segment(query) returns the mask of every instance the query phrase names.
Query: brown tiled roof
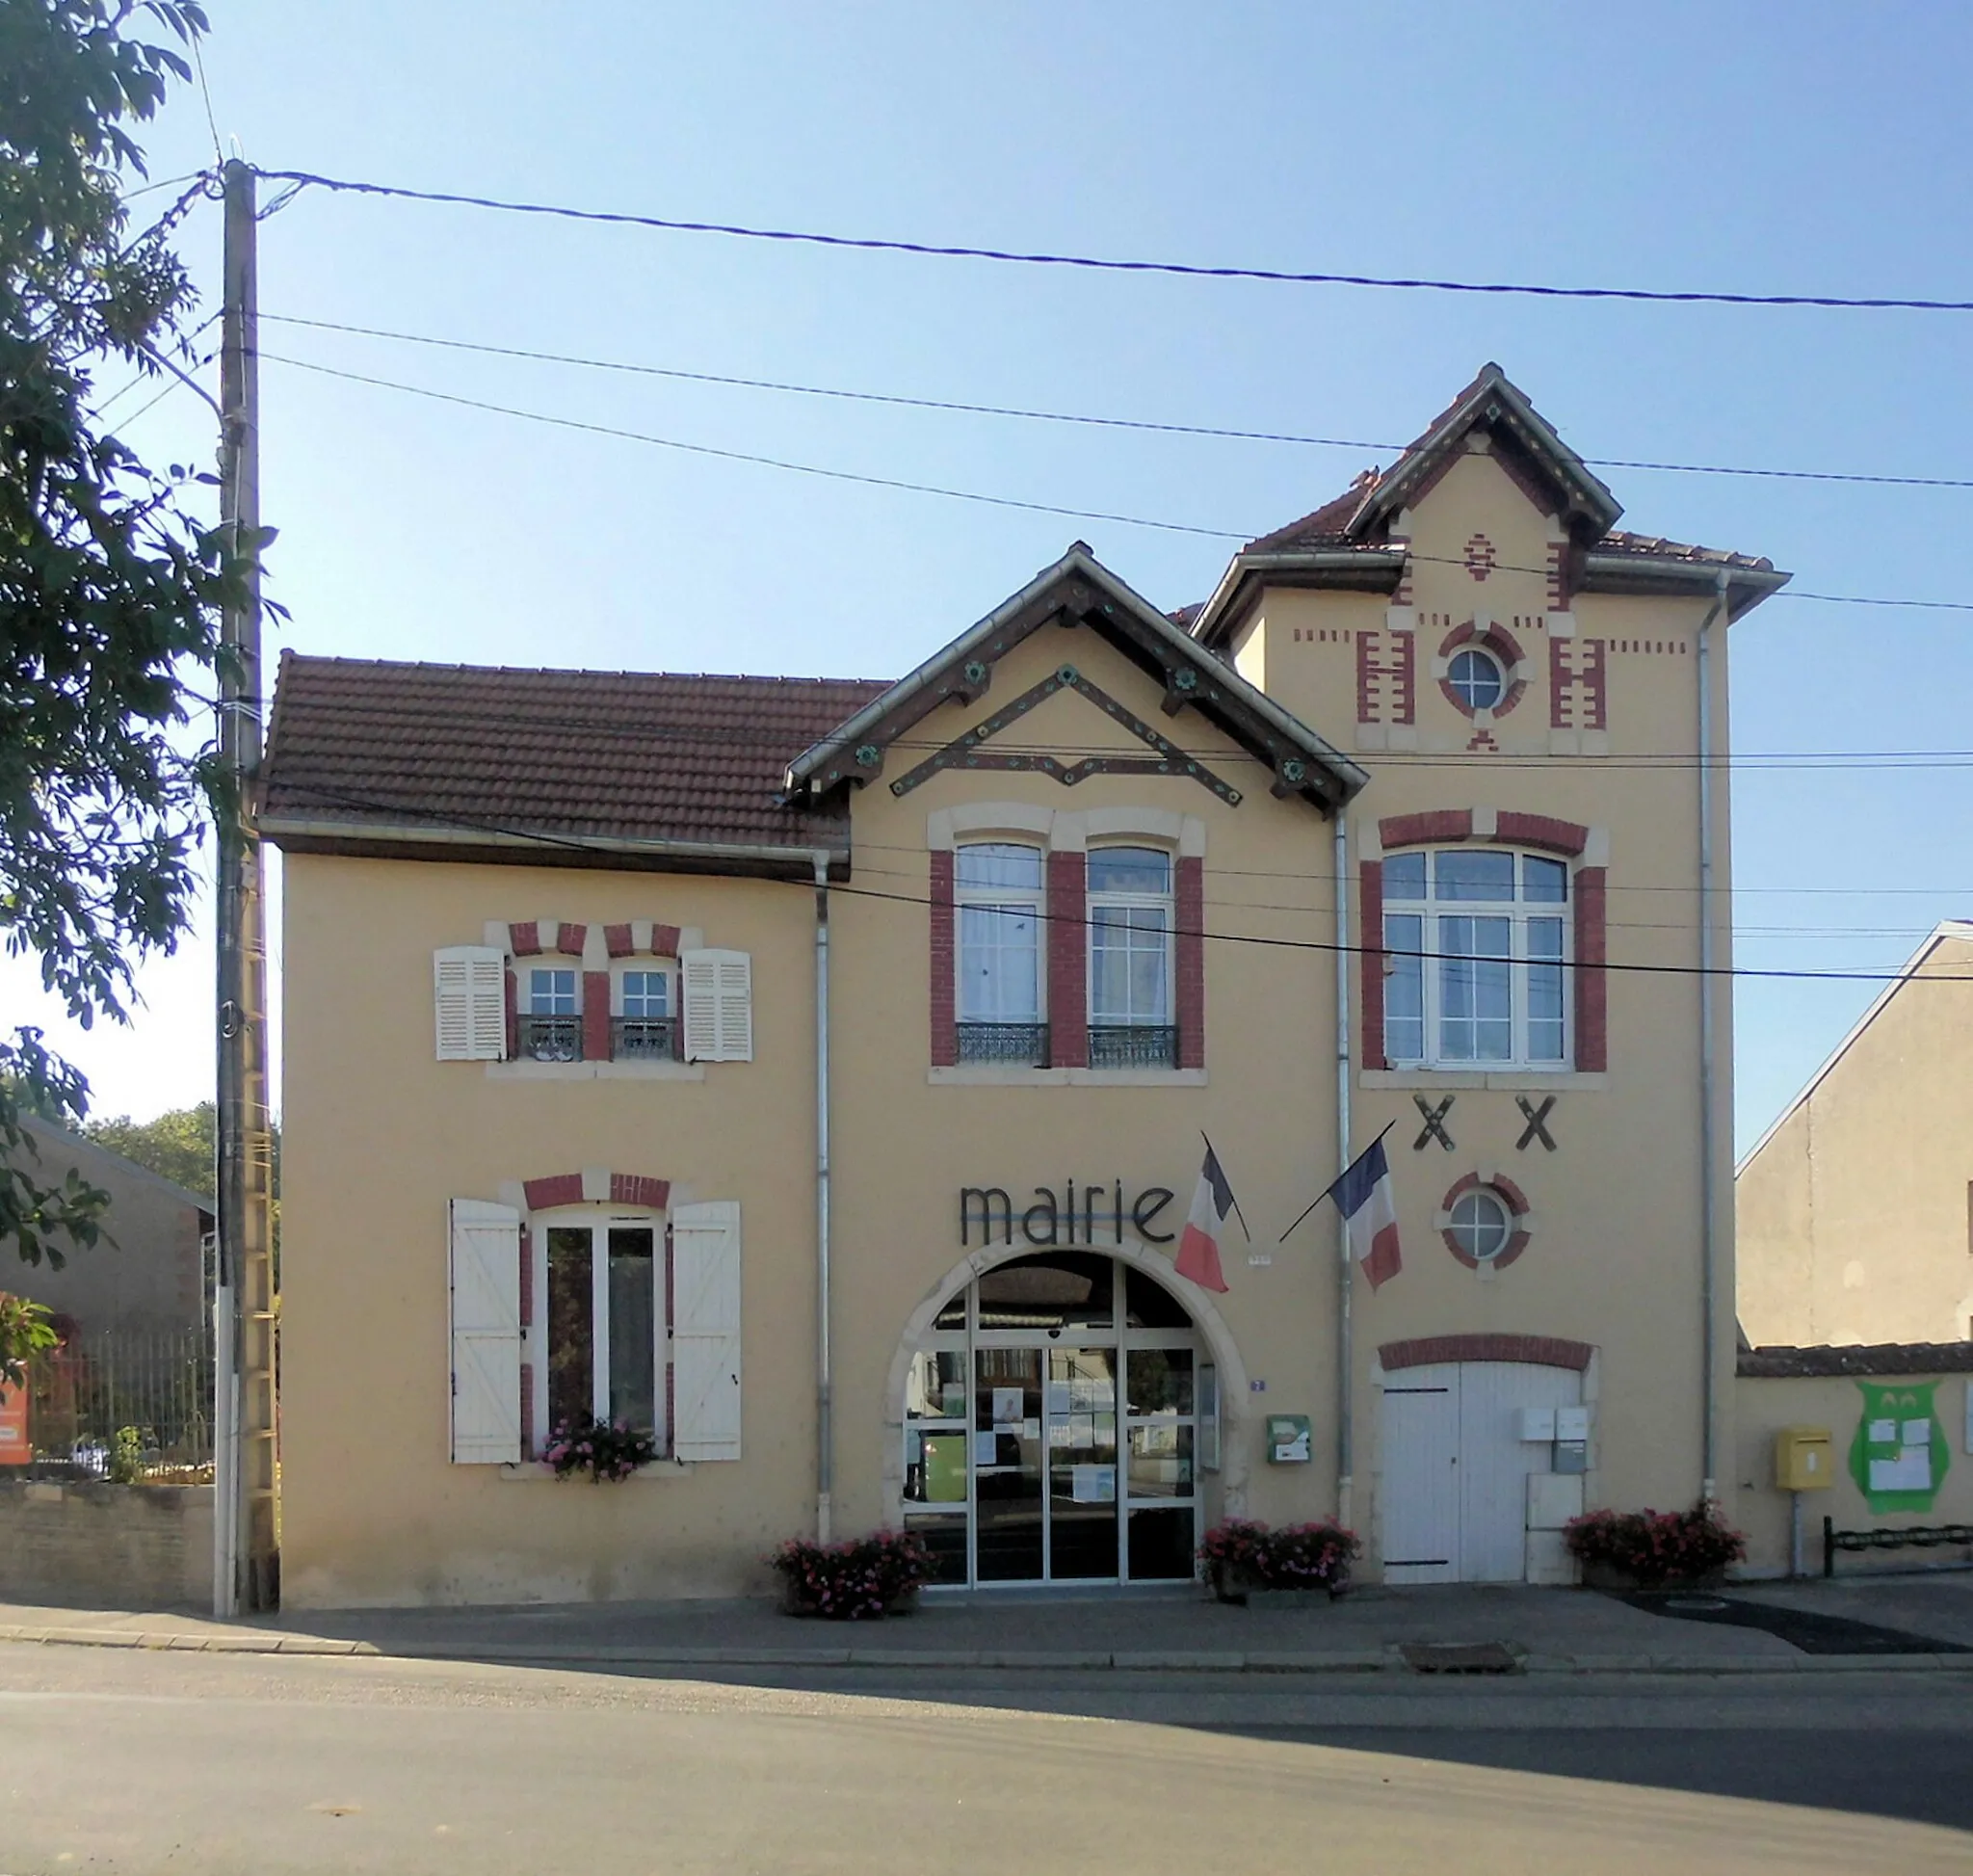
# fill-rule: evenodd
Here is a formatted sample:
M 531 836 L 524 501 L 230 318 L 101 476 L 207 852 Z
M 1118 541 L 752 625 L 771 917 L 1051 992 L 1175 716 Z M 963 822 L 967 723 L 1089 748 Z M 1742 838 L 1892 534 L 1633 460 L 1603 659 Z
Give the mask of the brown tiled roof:
M 1593 544 L 1592 551 L 1600 554 L 1624 554 L 1662 559 L 1676 559 L 1698 563 L 1765 571 L 1773 571 L 1773 563 L 1769 558 L 1749 556 L 1733 551 L 1677 542 L 1659 537 L 1651 537 L 1629 531 L 1614 530 Z
M 264 768 L 263 816 L 280 823 L 310 818 L 345 824 L 538 832 L 566 839 L 599 837 L 779 846 L 842 845 L 847 832 L 841 812 L 779 806 L 778 791 L 789 756 L 826 734 L 887 688 L 882 681 L 492 668 L 304 657 L 282 658 Z
M 1285 552 L 1353 547 L 1362 544 L 1345 532 L 1348 521 L 1381 478 L 1380 471 L 1374 468 L 1361 472 L 1348 489 L 1306 515 L 1273 532 L 1249 542 L 1243 551 L 1249 553 Z
M 1973 1340 L 1939 1343 L 1792 1346 L 1769 1345 L 1738 1351 L 1737 1373 L 1742 1377 L 1760 1378 L 1904 1375 L 1973 1372 Z

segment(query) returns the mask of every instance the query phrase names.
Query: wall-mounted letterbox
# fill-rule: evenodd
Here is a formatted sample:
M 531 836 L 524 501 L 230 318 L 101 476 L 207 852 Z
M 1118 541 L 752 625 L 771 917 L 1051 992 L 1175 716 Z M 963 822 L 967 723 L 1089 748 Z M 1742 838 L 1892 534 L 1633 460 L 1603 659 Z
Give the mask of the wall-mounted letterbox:
M 1311 1461 L 1311 1433 L 1309 1417 L 1304 1414 L 1269 1414 L 1267 1418 L 1267 1459 L 1269 1464 L 1305 1464 Z
M 1800 1426 L 1778 1429 L 1776 1438 L 1775 1462 L 1776 1487 L 1792 1491 L 1827 1489 L 1834 1485 L 1831 1434 L 1828 1428 Z

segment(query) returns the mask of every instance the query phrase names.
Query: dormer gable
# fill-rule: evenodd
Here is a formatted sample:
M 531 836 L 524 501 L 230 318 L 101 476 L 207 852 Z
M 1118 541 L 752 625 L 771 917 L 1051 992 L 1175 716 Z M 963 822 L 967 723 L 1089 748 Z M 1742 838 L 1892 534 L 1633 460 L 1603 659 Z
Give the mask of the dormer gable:
M 1177 739 L 1092 686 L 1075 665 L 1073 632 L 1092 632 L 1157 684 L 1166 719 L 1193 708 L 1273 773 L 1275 795 L 1304 799 L 1327 815 L 1368 780 L 1362 770 L 1221 660 L 1098 562 L 1080 541 L 992 612 L 795 759 L 786 771 L 785 795 L 790 804 L 820 804 L 850 784 L 864 785 L 887 775 L 890 749 L 908 731 L 923 725 L 913 742 L 937 741 L 935 726 L 926 724 L 946 704 L 973 707 L 988 695 L 999 661 L 1044 627 L 1065 628 L 1063 659 L 1053 679 L 1007 700 L 986 725 L 966 729 L 957 758 L 979 747 L 984 766 L 995 766 L 985 752 L 999 715 L 1019 713 L 1056 695 L 1078 695 L 1117 719 L 1144 754 L 1109 759 L 1168 774 L 1189 772 Z M 901 793 L 918 779 L 903 772 L 888 776 L 888 786 Z

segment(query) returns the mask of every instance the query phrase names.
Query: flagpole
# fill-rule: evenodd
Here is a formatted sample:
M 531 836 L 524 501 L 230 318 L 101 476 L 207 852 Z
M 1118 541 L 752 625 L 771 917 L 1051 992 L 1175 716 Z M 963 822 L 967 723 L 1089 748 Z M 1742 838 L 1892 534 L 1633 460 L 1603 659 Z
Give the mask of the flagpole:
M 1348 916 L 1349 849 L 1346 807 L 1339 802 L 1334 808 L 1334 924 L 1337 1148 L 1339 1175 L 1352 1164 L 1351 1140 L 1349 923 Z M 1354 1378 L 1353 1288 L 1348 1222 L 1338 1210 L 1337 1227 L 1338 1261 L 1338 1403 L 1336 1478 L 1337 1522 L 1345 1528 L 1352 1528 L 1354 1486 Z M 1381 967 L 1381 957 L 1366 951 L 1359 966 L 1365 970 Z

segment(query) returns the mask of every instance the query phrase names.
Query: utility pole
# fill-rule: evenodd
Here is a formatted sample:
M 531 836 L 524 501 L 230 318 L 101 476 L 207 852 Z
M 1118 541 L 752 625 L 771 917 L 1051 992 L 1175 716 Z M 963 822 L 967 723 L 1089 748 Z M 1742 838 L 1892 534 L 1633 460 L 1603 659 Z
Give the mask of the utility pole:
M 241 597 L 222 615 L 218 732 L 223 770 L 231 794 L 217 817 L 217 1174 L 215 1615 L 272 1610 L 278 1602 L 274 1286 L 271 1238 L 272 1155 L 268 1104 L 263 868 L 255 820 L 262 740 L 261 714 L 255 177 L 247 164 L 235 159 L 224 165 L 224 276 L 221 444 L 222 517 L 229 550 L 247 568 Z

